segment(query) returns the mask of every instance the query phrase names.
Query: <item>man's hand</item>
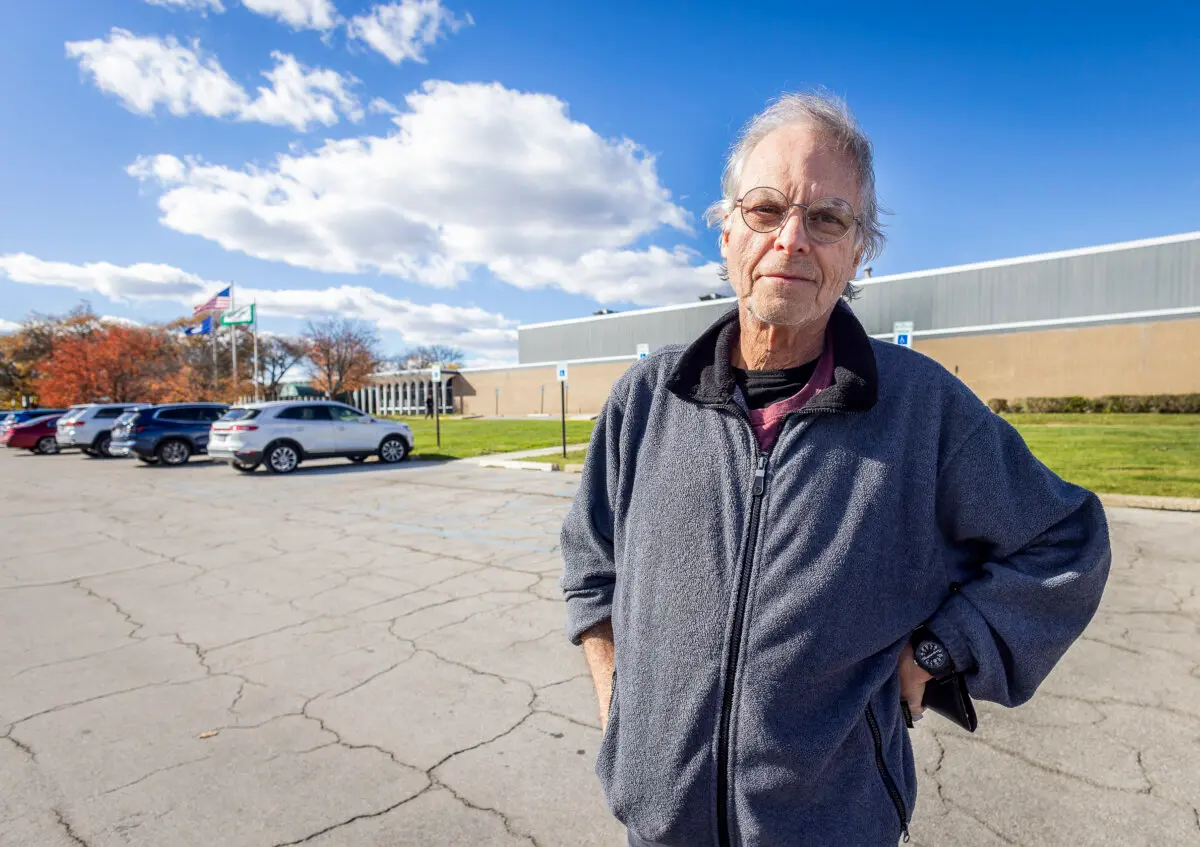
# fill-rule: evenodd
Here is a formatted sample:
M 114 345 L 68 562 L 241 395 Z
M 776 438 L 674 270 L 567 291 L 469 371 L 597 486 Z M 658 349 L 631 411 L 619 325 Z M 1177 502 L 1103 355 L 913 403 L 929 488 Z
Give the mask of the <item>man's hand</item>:
M 919 719 L 923 711 L 922 704 L 925 684 L 934 677 L 915 663 L 912 645 L 907 643 L 900 654 L 898 664 L 900 681 L 901 697 L 907 704 L 914 721 Z

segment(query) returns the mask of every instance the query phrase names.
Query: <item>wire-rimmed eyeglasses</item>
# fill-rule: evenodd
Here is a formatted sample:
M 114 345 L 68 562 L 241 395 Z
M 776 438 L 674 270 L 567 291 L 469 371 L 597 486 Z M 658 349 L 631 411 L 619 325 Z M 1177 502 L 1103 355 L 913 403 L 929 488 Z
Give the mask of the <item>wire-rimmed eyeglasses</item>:
M 766 187 L 756 187 L 748 191 L 734 203 L 740 208 L 744 222 L 751 230 L 761 233 L 770 233 L 782 228 L 793 207 L 801 210 L 804 227 L 810 239 L 816 242 L 826 244 L 836 243 L 846 236 L 854 224 L 861 222 L 848 202 L 839 198 L 821 198 L 809 204 L 790 203 L 785 195 L 777 189 Z

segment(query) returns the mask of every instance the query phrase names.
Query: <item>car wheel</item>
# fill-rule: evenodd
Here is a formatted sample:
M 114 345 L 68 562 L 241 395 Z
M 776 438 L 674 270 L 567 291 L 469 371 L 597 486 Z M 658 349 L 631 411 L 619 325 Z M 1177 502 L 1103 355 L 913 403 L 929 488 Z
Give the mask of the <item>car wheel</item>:
M 176 439 L 169 439 L 160 444 L 155 451 L 158 458 L 164 465 L 173 466 L 181 465 L 187 462 L 191 455 L 191 449 L 186 442 Z
M 277 444 L 269 449 L 264 458 L 267 469 L 272 473 L 281 474 L 289 473 L 295 470 L 299 463 L 299 454 L 294 446 L 287 444 Z
M 141 462 L 149 465 L 153 465 L 158 463 L 159 459 L 156 457 L 145 457 L 139 455 L 135 457 Z
M 402 461 L 408 457 L 409 450 L 407 442 L 399 436 L 388 436 L 382 443 L 379 449 L 378 454 L 381 461 L 387 463 L 396 463 Z
M 59 450 L 56 439 L 52 436 L 45 436 L 37 441 L 35 452 L 44 455 L 52 455 L 57 454 Z
M 360 464 L 366 461 L 367 456 L 358 455 L 356 456 L 348 456 L 349 460 L 355 463 Z
M 113 458 L 110 451 L 111 443 L 111 434 L 105 433 L 98 437 L 93 444 L 94 454 L 100 457 L 107 458 Z
M 255 471 L 259 465 L 259 463 L 254 463 L 248 464 L 237 461 L 233 461 L 231 464 L 234 469 L 243 473 L 251 473 Z
M 82 453 L 90 457 L 95 457 L 98 455 L 95 450 L 90 447 L 81 448 Z

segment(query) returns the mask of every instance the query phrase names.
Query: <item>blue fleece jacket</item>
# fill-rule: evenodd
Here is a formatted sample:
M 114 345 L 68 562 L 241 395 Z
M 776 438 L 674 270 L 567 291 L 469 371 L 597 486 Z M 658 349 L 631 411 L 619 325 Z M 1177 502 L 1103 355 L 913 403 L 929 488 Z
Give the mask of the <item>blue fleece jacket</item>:
M 839 304 L 830 321 L 835 357 L 834 383 L 786 421 L 770 454 L 760 455 L 732 376 L 729 355 L 739 335 L 735 310 L 689 346 L 665 348 L 632 366 L 615 385 L 591 439 L 581 486 L 561 532 L 569 636 L 576 644 L 586 629 L 612 618 L 616 650 L 613 698 L 596 768 L 613 814 L 629 828 L 632 843 L 670 847 L 896 844 L 913 812 L 917 785 L 912 750 L 899 705 L 898 654 L 922 623 L 945 644 L 974 697 L 1012 706 L 1027 701 L 1096 611 L 1108 573 L 1110 550 L 1104 513 L 1095 495 L 1061 480 L 1033 457 L 1018 434 L 937 363 L 908 349 L 869 339 L 847 306 Z

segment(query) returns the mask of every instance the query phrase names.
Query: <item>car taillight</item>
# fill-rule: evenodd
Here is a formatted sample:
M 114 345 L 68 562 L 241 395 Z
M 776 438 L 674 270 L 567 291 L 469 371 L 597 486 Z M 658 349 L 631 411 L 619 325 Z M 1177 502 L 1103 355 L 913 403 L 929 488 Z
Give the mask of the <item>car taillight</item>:
M 256 425 L 250 424 L 239 424 L 232 427 L 232 431 L 254 431 L 260 428 Z
M 145 431 L 147 427 L 143 426 L 134 426 L 131 430 L 135 433 L 139 433 Z

